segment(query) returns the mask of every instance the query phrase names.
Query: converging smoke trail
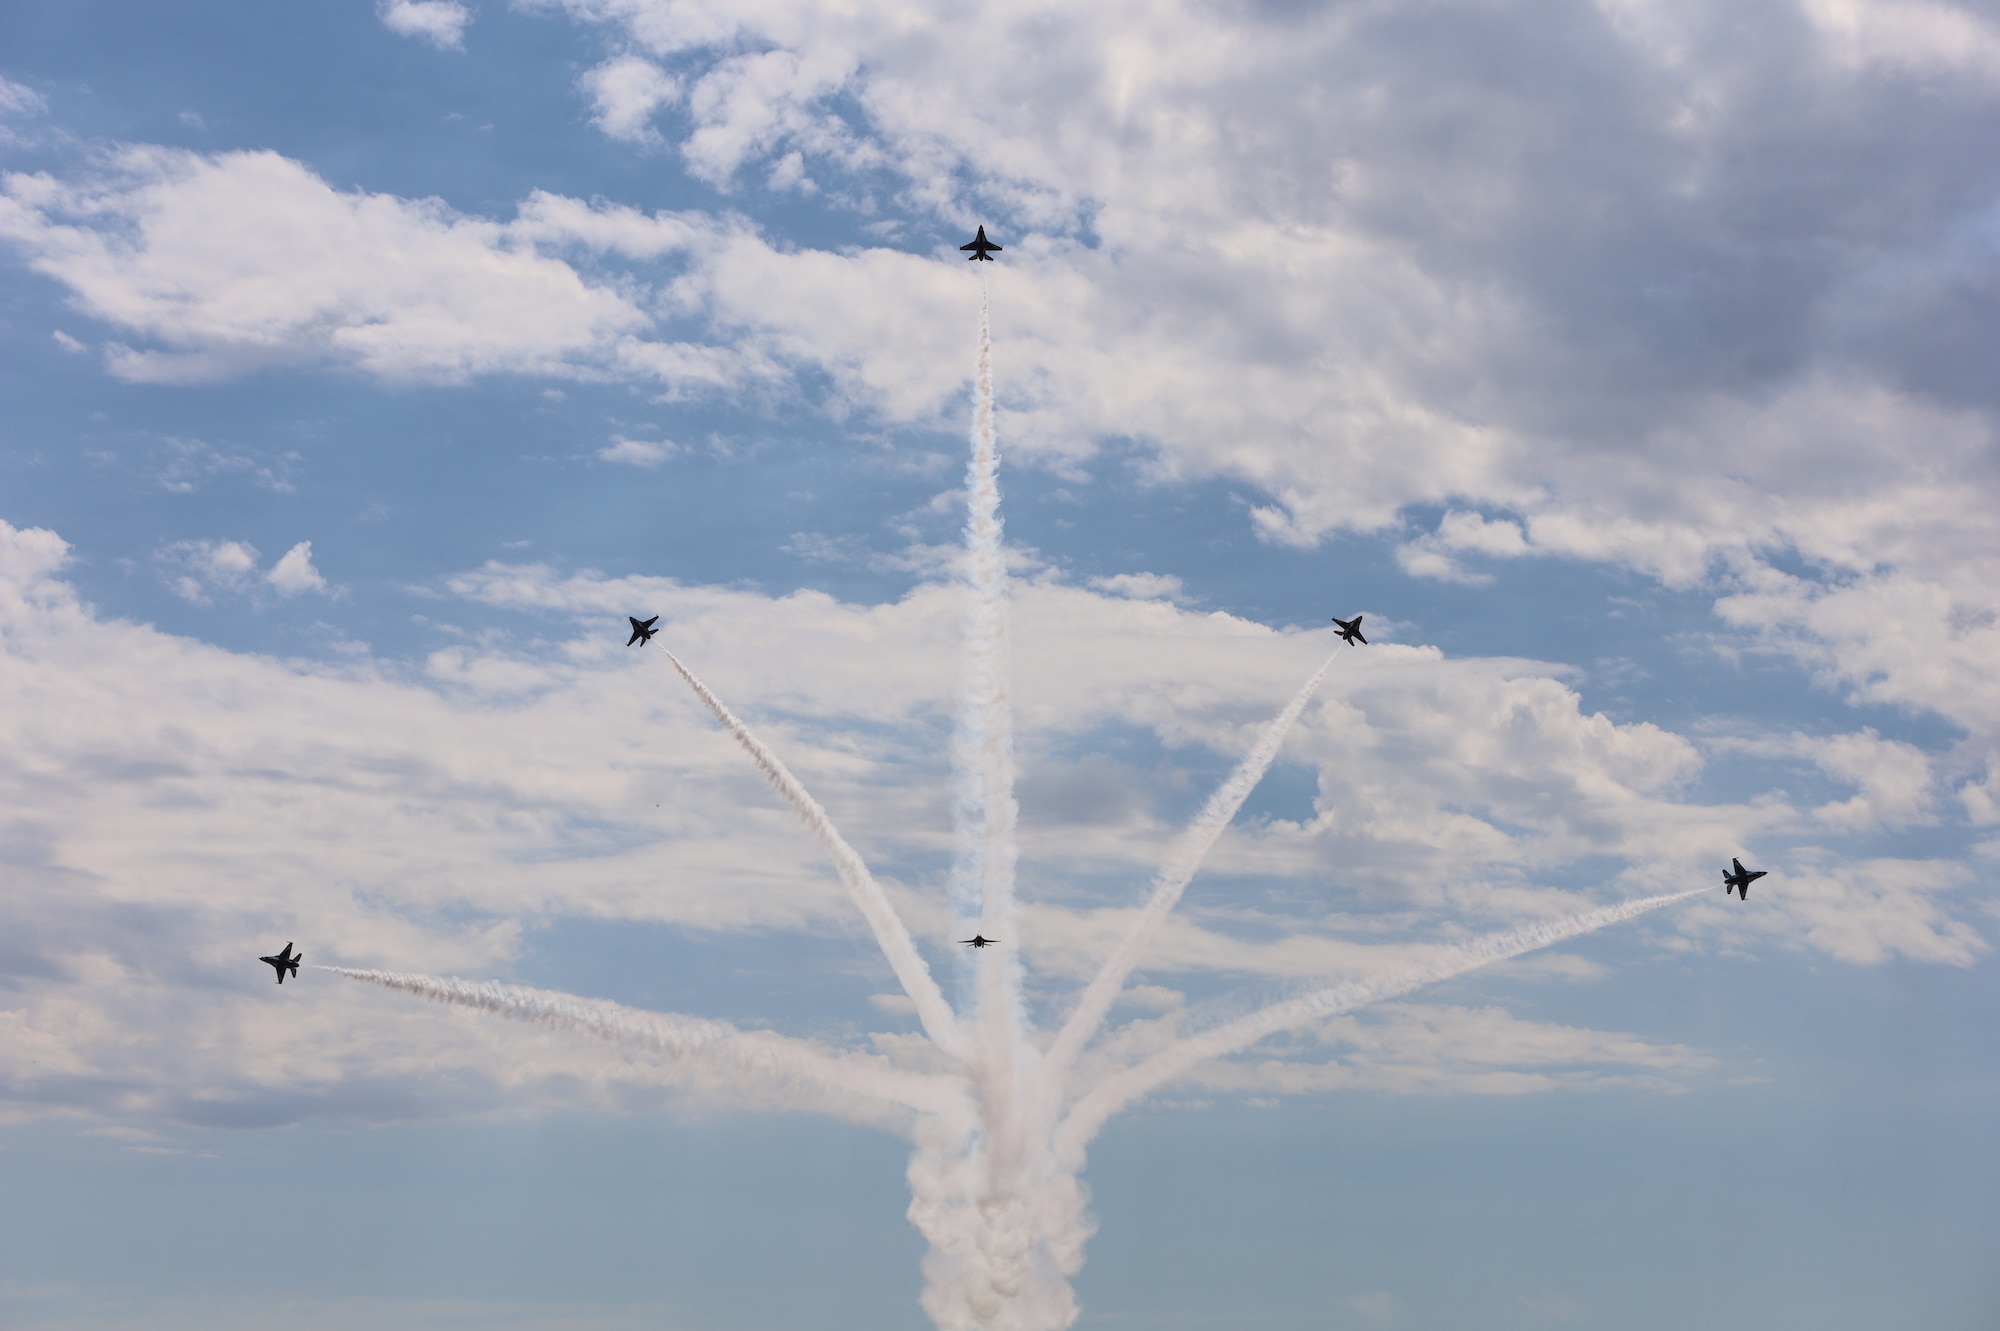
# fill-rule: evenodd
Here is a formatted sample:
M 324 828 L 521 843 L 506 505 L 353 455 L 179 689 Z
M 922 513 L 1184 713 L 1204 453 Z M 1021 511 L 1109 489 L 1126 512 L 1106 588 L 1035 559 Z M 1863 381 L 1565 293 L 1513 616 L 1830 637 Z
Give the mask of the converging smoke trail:
M 1471 971 L 1563 942 L 1708 891 L 1704 888 L 1646 898 L 1492 934 L 1452 948 L 1442 956 L 1376 977 L 1351 980 L 1322 988 L 1178 1041 L 1134 1066 L 1109 1075 L 1076 1103 L 1059 1127 L 1055 1148 L 1063 1158 L 1077 1160 L 1104 1123 L 1121 1110 L 1207 1061 L 1245 1050 L 1271 1034 L 1392 998 Z
M 826 1108 L 856 1099 L 889 1104 L 928 1114 L 949 1111 L 960 1099 L 957 1080 L 897 1070 L 859 1056 L 837 1053 L 768 1031 L 745 1032 L 721 1021 L 631 1009 L 612 1002 L 496 982 L 328 966 L 309 967 L 448 1005 L 481 1011 L 633 1045 L 675 1061 L 696 1061 L 764 1084 L 782 1093 L 793 1108 Z M 884 1118 L 877 1103 L 865 1121 L 878 1122 Z
M 1070 1067 L 1090 1040 L 1218 839 L 1271 766 L 1288 734 L 1342 650 L 1339 644 L 1268 726 L 1252 748 L 1172 844 L 1154 878 L 1152 890 L 1139 915 L 1087 987 L 1074 1012 L 1060 1030 L 1043 1063 L 1042 1093 L 1051 1113 L 1059 1106 Z
M 1067 1318 L 1048 1309 L 1074 1306 L 1065 1277 L 1042 1260 L 1036 1241 L 1031 1185 L 1022 1168 L 1030 1153 L 1019 1070 L 1027 1052 L 1015 907 L 1018 829 L 1008 627 L 1008 578 L 1000 508 L 999 461 L 995 427 L 990 308 L 983 282 L 968 472 L 964 575 L 968 593 L 963 622 L 963 671 L 954 744 L 956 858 L 953 894 L 961 915 L 976 916 L 978 933 L 1001 941 L 999 950 L 975 954 L 976 1008 L 969 1030 L 968 1074 L 976 1103 L 975 1117 L 938 1137 L 943 1153 L 921 1150 L 911 1164 L 912 1219 L 932 1243 L 925 1303 L 942 1328 L 1021 1326 L 1025 1308 L 1041 1308 L 1031 1321 L 1040 1326 L 1067 1325 Z
M 862 912 L 932 1042 L 949 1055 L 966 1057 L 966 1044 L 956 1018 L 914 944 L 908 929 L 863 861 L 841 835 L 824 810 L 779 760 L 670 649 L 661 643 L 661 649 L 676 670 L 742 747 L 775 790 L 791 805 L 833 859 L 837 871 Z

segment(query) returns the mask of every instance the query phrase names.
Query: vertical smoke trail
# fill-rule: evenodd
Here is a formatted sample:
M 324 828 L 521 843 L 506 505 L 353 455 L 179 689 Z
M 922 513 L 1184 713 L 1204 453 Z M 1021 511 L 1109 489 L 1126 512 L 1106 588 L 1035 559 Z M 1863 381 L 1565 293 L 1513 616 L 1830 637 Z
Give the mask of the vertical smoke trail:
M 957 748 L 961 889 L 975 889 L 980 932 L 1004 941 L 999 955 L 981 960 L 980 1021 L 997 1023 L 984 1049 L 989 1057 L 1007 1057 L 1017 1032 L 1019 963 L 1014 915 L 1014 887 L 1018 852 L 1008 630 L 1008 593 L 995 431 L 989 303 L 982 292 L 972 449 L 967 471 L 966 574 L 970 595 L 964 623 L 965 659 Z
M 845 841 L 824 810 L 771 751 L 663 643 L 661 649 L 676 670 L 742 747 L 769 782 L 791 805 L 833 859 L 836 869 L 865 917 L 883 953 L 915 1007 L 928 1037 L 944 1052 L 963 1059 L 968 1053 L 960 1026 L 896 910 L 857 853 Z
M 1018 812 L 1011 702 L 1006 555 L 1000 511 L 999 463 L 994 416 L 990 303 L 983 278 L 970 460 L 967 467 L 966 578 L 969 594 L 964 624 L 964 673 L 956 750 L 962 902 L 977 907 L 979 932 L 1002 941 L 998 951 L 977 957 L 977 998 L 971 1066 L 980 1110 L 980 1139 L 962 1167 L 975 1188 L 959 1218 L 975 1220 L 971 1227 L 946 1228 L 967 1238 L 965 1278 L 953 1285 L 978 1313 L 976 1325 L 991 1325 L 1002 1303 L 1019 1304 L 1035 1284 L 1036 1234 L 1028 1218 L 1022 1166 L 1026 1153 L 1019 1073 L 1025 1046 L 1015 905 Z
M 1455 976 L 1571 939 L 1708 891 L 1704 888 L 1645 898 L 1492 934 L 1453 948 L 1437 957 L 1372 978 L 1357 979 L 1322 988 L 1180 1040 L 1134 1066 L 1109 1075 L 1076 1103 L 1059 1127 L 1055 1147 L 1062 1159 L 1080 1164 L 1084 1149 L 1108 1119 L 1139 1099 L 1211 1059 L 1239 1052 L 1274 1033 L 1405 994 Z
M 1043 1062 L 1039 1090 L 1045 1112 L 1056 1112 L 1064 1095 L 1067 1075 L 1076 1057 L 1096 1032 L 1123 987 L 1217 840 L 1276 758 L 1284 740 L 1342 649 L 1340 644 L 1302 686 L 1183 832 L 1170 844 L 1143 909 L 1087 987 L 1074 1012 L 1063 1025 Z
M 694 1060 L 762 1082 L 784 1094 L 789 1107 L 828 1107 L 860 1097 L 926 1113 L 945 1112 L 961 1099 L 954 1079 L 907 1072 L 863 1056 L 839 1053 L 768 1031 L 745 1032 L 721 1021 L 630 1009 L 616 1003 L 495 982 L 330 966 L 309 967 L 454 1006 L 468 1008 L 633 1045 L 675 1061 Z M 877 1123 L 883 1118 L 878 1104 L 862 1121 Z

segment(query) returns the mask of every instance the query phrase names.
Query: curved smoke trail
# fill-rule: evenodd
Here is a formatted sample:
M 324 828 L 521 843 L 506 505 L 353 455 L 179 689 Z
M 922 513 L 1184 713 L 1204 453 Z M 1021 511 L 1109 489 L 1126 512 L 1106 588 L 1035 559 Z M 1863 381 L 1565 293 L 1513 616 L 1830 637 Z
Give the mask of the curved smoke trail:
M 1087 987 L 1074 1012 L 1063 1025 L 1042 1064 L 1042 1095 L 1051 1114 L 1060 1108 L 1068 1073 L 1078 1055 L 1093 1037 L 1127 981 L 1220 836 L 1273 763 L 1285 739 L 1345 645 L 1340 644 L 1333 651 L 1266 728 L 1258 741 L 1170 846 L 1154 878 L 1152 889 L 1142 910 Z
M 771 785 L 790 804 L 833 859 L 837 871 L 862 912 L 932 1042 L 947 1053 L 963 1059 L 967 1054 L 964 1037 L 956 1018 L 915 946 L 907 927 L 856 851 L 847 843 L 824 810 L 782 763 L 671 650 L 661 643 L 661 649 L 675 669 L 743 748 Z
M 957 1079 L 907 1072 L 864 1056 L 830 1051 L 804 1041 L 765 1031 L 745 1031 L 720 1021 L 631 1009 L 612 1002 L 496 982 L 331 966 L 309 967 L 449 1005 L 482 1011 L 639 1047 L 673 1061 L 696 1061 L 764 1083 L 786 1100 L 789 1107 L 846 1108 L 845 1116 L 880 1125 L 886 1116 L 880 1111 L 884 1103 L 930 1115 L 948 1111 L 961 1099 Z M 872 1112 L 856 1116 L 852 1100 L 870 1101 Z
M 1704 888 L 1646 898 L 1492 934 L 1452 948 L 1440 956 L 1377 977 L 1352 980 L 1313 991 L 1178 1041 L 1134 1066 L 1109 1075 L 1078 1101 L 1061 1123 L 1053 1146 L 1062 1157 L 1080 1162 L 1084 1150 L 1109 1117 L 1204 1062 L 1243 1051 L 1271 1034 L 1405 994 L 1452 977 L 1574 938 L 1708 891 Z

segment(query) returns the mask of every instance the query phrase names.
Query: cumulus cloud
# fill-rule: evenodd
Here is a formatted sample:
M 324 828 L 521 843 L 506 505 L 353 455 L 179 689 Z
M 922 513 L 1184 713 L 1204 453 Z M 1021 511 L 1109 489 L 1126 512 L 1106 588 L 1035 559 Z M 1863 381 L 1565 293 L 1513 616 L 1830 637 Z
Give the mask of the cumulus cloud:
M 282 595 L 291 596 L 307 591 L 327 591 L 328 583 L 311 561 L 311 541 L 301 541 L 283 555 L 265 576 L 265 580 Z
M 528 641 L 470 630 L 416 671 L 360 654 L 325 665 L 240 654 L 97 615 L 62 578 L 68 548 L 52 532 L 0 528 L 0 766 L 8 887 L 0 896 L 0 934 L 10 950 L 0 1058 L 17 1114 L 39 1105 L 208 1122 L 271 1122 L 305 1113 L 465 1112 L 491 1093 L 491 1067 L 507 1067 L 513 1105 L 585 1095 L 624 1105 L 721 1092 L 505 1023 L 455 1022 L 388 996 L 336 989 L 279 1014 L 242 962 L 289 936 L 315 960 L 505 976 L 524 948 L 524 924 L 570 915 L 711 930 L 834 935 L 858 926 L 814 848 L 693 700 L 611 628 L 637 602 L 660 609 L 681 651 L 766 734 L 878 866 L 921 939 L 950 937 L 939 878 L 952 823 L 942 775 L 961 602 L 949 585 L 927 585 L 889 606 L 489 564 L 441 588 L 472 630 L 489 607 L 541 618 L 545 630 Z M 1389 646 L 1331 677 L 1287 757 L 1317 769 L 1321 798 L 1305 822 L 1248 820 L 1234 829 L 1151 963 L 1128 1045 L 1185 1013 L 1163 977 L 1212 974 L 1285 980 L 1398 964 L 1456 927 L 1564 912 L 1580 899 L 1541 880 L 1568 864 L 1624 861 L 1608 895 L 1711 873 L 1717 852 L 1773 817 L 1762 805 L 1700 806 L 1675 795 L 1699 760 L 1682 738 L 1585 714 L 1561 683 L 1516 663 L 1447 660 L 1433 651 Z M 1026 778 L 1078 763 L 1106 727 L 1153 736 L 1157 748 L 1097 770 L 1132 791 L 1085 819 L 1028 822 L 1027 865 L 1060 865 L 1065 886 L 1032 897 L 1023 921 L 1040 1002 L 1059 1003 L 1119 928 L 1169 829 L 1190 756 L 1238 753 L 1326 650 L 1325 634 L 1282 634 L 1239 620 L 1047 582 L 1020 587 L 1015 621 Z M 1526 1024 L 1493 1012 L 1415 1009 L 1329 1030 L 1373 1085 L 1509 1091 L 1694 1075 L 1699 1058 L 1616 1035 Z M 1897 955 L 1961 964 L 1984 946 L 1957 914 L 1965 874 L 1949 865 L 1824 860 L 1740 910 L 1681 916 L 1691 939 L 1784 936 L 1862 964 Z M 239 541 L 180 547 L 181 570 L 208 594 L 271 584 L 256 550 Z M 1216 1074 L 1250 1092 L 1330 1086 L 1340 1076 L 1307 1050 Z M 332 1052 L 312 1068 L 277 1072 L 276 1051 L 305 1042 Z M 1340 929 L 1320 919 L 1334 862 L 1348 911 Z M 296 581 L 311 567 L 304 543 L 287 555 Z M 857 991 L 855 1020 L 883 1014 Z
M 218 595 L 251 595 L 266 585 L 285 598 L 309 591 L 325 593 L 333 590 L 311 561 L 311 541 L 301 541 L 289 549 L 270 569 L 259 572 L 260 556 L 256 548 L 246 542 L 198 540 L 164 544 L 154 555 L 175 594 L 195 604 L 210 605 Z
M 965 226 L 988 221 L 1012 241 L 1001 297 L 1012 380 L 1003 427 L 1018 456 L 1065 466 L 1111 439 L 1140 442 L 1166 477 L 1225 476 L 1252 488 L 1254 529 L 1269 540 L 1308 546 L 1339 530 L 1392 531 L 1413 504 L 1446 510 L 1445 522 L 1397 550 L 1411 574 L 1481 584 L 1527 553 L 1623 564 L 1677 587 L 1758 588 L 1772 566 L 1803 576 L 1799 597 L 1836 604 L 1848 579 L 1897 576 L 1923 600 L 1942 589 L 1975 617 L 2000 611 L 1991 450 L 2000 403 L 1987 362 L 2000 277 L 1987 146 L 2000 31 L 1982 11 L 1928 0 L 1758 0 L 1726 6 L 1631 1 L 1507 12 L 1454 1 L 1419 25 L 1394 8 L 1114 4 L 1055 13 L 1000 0 L 927 16 L 913 28 L 874 11 L 781 0 L 722 7 L 653 0 L 567 0 L 561 7 L 686 89 L 680 149 L 691 170 L 721 183 L 845 180 L 849 194 Z M 851 401 L 899 420 L 924 420 L 955 375 L 959 292 L 940 308 L 929 268 L 877 253 L 780 252 L 742 237 L 709 252 L 691 279 L 710 309 L 779 358 L 815 362 Z M 1822 636 L 1793 617 L 1765 642 L 1850 679 L 1896 647 L 1866 623 Z
M 383 24 L 398 35 L 422 39 L 441 49 L 462 49 L 464 32 L 472 18 L 472 11 L 458 0 L 380 0 L 377 11 Z
M 177 596 L 197 604 L 209 604 L 215 591 L 240 593 L 249 587 L 258 562 L 258 552 L 254 547 L 239 541 L 202 541 L 171 542 L 156 553 L 156 559 L 169 569 L 169 584 Z
M 680 85 L 648 60 L 629 54 L 609 60 L 586 73 L 581 80 L 594 105 L 594 122 L 610 137 L 636 142 L 652 142 L 658 139 L 648 123 L 658 108 L 675 103 L 681 97 Z
M 294 161 L 264 151 L 205 155 L 173 149 L 137 148 L 119 152 L 102 173 L 66 183 L 48 175 L 9 174 L 0 197 L 0 234 L 25 250 L 33 267 L 66 286 L 78 310 L 159 344 L 151 349 L 111 344 L 106 359 L 114 375 L 143 382 L 188 382 L 231 377 L 263 366 L 302 363 L 347 364 L 387 380 L 455 380 L 496 371 L 569 377 L 626 371 L 673 380 L 729 378 L 731 359 L 724 352 L 646 342 L 653 317 L 612 285 L 589 281 L 571 265 L 537 248 L 591 241 L 608 229 L 641 230 L 644 222 L 594 217 L 588 207 L 527 204 L 514 227 L 457 214 L 435 201 L 338 191 Z M 689 229 L 653 224 L 655 251 L 687 240 Z M 596 227 L 583 237 L 561 231 L 564 221 Z
M 1512 558 L 1528 553 L 1529 547 L 1519 523 L 1507 520 L 1490 520 L 1477 513 L 1450 511 L 1444 515 L 1435 531 L 1398 547 L 1395 553 L 1400 566 L 1415 576 L 1479 585 L 1491 582 L 1491 576 L 1467 570 L 1453 555 L 1476 554 L 1493 558 Z
M 1858 792 L 1850 798 L 1828 802 L 1811 810 L 1811 818 L 1820 823 L 1850 833 L 1936 824 L 1938 817 L 1935 796 L 1936 777 L 1932 757 L 1911 743 L 1885 739 L 1871 728 L 1852 733 L 1818 736 L 1795 733 L 1783 736 L 1725 737 L 1712 742 L 1718 753 L 1809 763 L 1831 779 Z
M 1681 735 L 1595 716 L 1545 667 L 1371 648 L 1305 722 L 1294 748 L 1317 779 L 1312 812 L 1236 829 L 1217 863 L 1283 881 L 1340 881 L 1382 908 L 1512 916 L 1562 905 L 1543 877 L 1602 855 L 1619 890 L 1683 881 L 1756 838 L 1813 891 L 1765 894 L 1727 918 L 1696 910 L 1691 929 L 1789 932 L 1842 959 L 1964 961 L 1980 949 L 1957 904 L 1970 887 L 1945 861 L 1869 859 L 1866 872 L 1825 858 L 1842 837 L 1958 819 L 2000 820 L 2000 699 L 1991 670 L 2000 605 L 1992 452 L 2000 399 L 1983 350 L 2000 267 L 1990 184 L 1991 24 L 1965 9 L 1895 0 L 1495 7 L 1449 0 L 1424 24 L 1395 8 L 1112 4 L 1037 11 L 998 1 L 918 16 L 794 1 L 567 0 L 619 53 L 583 77 L 600 129 L 634 143 L 672 129 L 687 169 L 725 189 L 823 187 L 836 206 L 996 228 L 1011 260 L 991 277 L 1008 363 L 1002 430 L 1016 459 L 1070 468 L 1117 439 L 1165 481 L 1223 476 L 1244 488 L 1260 536 L 1308 546 L 1338 531 L 1408 532 L 1411 509 L 1444 516 L 1397 551 L 1408 572 L 1476 583 L 1529 556 L 1598 561 L 1715 594 L 1732 643 L 1788 655 L 1853 702 L 1944 716 L 1966 736 L 1948 755 L 1862 733 L 1801 737 L 1786 754 L 1854 792 L 1829 802 L 1702 803 L 1702 750 Z M 629 379 L 677 395 L 810 375 L 834 411 L 931 426 L 959 411 L 972 336 L 966 265 L 875 244 L 831 252 L 784 244 L 743 220 L 533 194 L 506 221 L 394 196 L 342 192 L 283 157 L 135 149 L 75 173 L 7 177 L 0 228 L 82 313 L 117 331 L 106 363 L 128 379 L 186 380 L 303 363 L 434 382 L 498 373 Z M 1110 877 L 1140 865 L 1162 831 L 1158 783 L 1136 762 L 1086 770 L 1078 737 L 1115 723 L 1176 750 L 1233 751 L 1310 654 L 1300 640 L 1180 610 L 1135 580 L 1024 595 L 1023 704 L 1050 791 L 1097 785 L 1107 821 L 1041 825 L 1037 851 Z M 729 678 L 823 774 L 917 770 L 916 706 L 942 707 L 944 602 L 927 591 L 891 608 L 754 597 L 497 565 L 453 581 L 470 602 L 616 619 L 637 592 L 671 606 Z M 432 654 L 411 708 L 496 708 L 525 717 L 600 668 L 581 640 L 570 657 L 491 642 Z M 1359 960 L 1350 942 L 1286 927 L 1286 943 L 1197 910 L 1163 939 L 1164 966 L 1296 976 Z M 1047 971 L 1070 975 L 1117 924 L 1117 909 L 1081 899 L 1035 906 Z M 784 646 L 808 623 L 818 643 L 895 641 L 900 653 L 827 651 L 824 679 L 795 678 Z M 882 835 L 928 825 L 913 796 L 872 789 L 850 809 Z M 210 597 L 244 574 L 209 546 L 182 551 L 176 574 Z M 598 456 L 643 466 L 649 444 L 615 438 Z M 801 888 L 772 918 L 809 915 Z M 1241 666 L 1248 645 L 1284 666 Z

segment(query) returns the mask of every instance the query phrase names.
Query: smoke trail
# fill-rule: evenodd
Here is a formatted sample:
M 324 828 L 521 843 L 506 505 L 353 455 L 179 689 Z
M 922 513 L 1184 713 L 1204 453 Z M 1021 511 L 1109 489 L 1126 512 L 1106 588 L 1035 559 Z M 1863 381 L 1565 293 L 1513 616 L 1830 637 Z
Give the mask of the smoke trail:
M 945 1112 L 961 1099 L 955 1080 L 894 1069 L 865 1056 L 832 1052 L 807 1042 L 764 1031 L 747 1032 L 716 1020 L 635 1010 L 615 1003 L 497 982 L 328 966 L 309 967 L 450 1005 L 482 1011 L 639 1047 L 672 1061 L 696 1061 L 770 1085 L 798 1107 L 801 1100 L 816 1101 L 815 1108 L 861 1099 L 926 1113 Z M 864 1122 L 883 1120 L 880 1104 L 872 1104 Z
M 955 748 L 957 791 L 955 812 L 959 841 L 957 894 L 963 907 L 977 906 L 979 932 L 1003 942 L 996 954 L 978 960 L 978 996 L 973 1061 L 984 1112 L 990 1186 L 1006 1193 L 1022 1152 L 1020 1091 L 1016 1081 L 1026 1019 L 1019 1000 L 1021 974 L 1014 897 L 1018 851 L 1008 629 L 1008 593 L 994 418 L 990 305 L 982 284 L 972 446 L 967 472 L 966 579 L 970 593 L 964 621 L 964 672 Z
M 1183 1039 L 1134 1066 L 1109 1075 L 1076 1103 L 1059 1128 L 1055 1148 L 1064 1158 L 1080 1161 L 1083 1150 L 1111 1116 L 1207 1060 L 1242 1051 L 1274 1033 L 1401 995 L 1448 978 L 1559 943 L 1705 892 L 1705 888 L 1646 898 L 1492 934 L 1450 949 L 1441 956 L 1373 978 L 1357 979 L 1322 988 Z
M 1044 1061 L 1041 1090 L 1051 1114 L 1059 1107 L 1067 1075 L 1077 1055 L 1095 1034 L 1118 995 L 1217 840 L 1274 761 L 1286 737 L 1345 644 L 1339 644 L 1298 691 L 1192 821 L 1169 847 L 1142 911 L 1088 985 L 1076 1009 L 1061 1028 Z
M 1009 676 L 1008 593 L 995 435 L 989 303 L 982 296 L 972 447 L 967 473 L 966 578 L 971 594 L 964 622 L 966 656 L 956 744 L 958 787 L 955 809 L 961 842 L 954 883 L 962 911 L 977 910 L 981 930 L 1012 944 L 1018 807 L 1014 792 L 1014 756 Z M 1008 948 L 1009 967 L 984 967 L 984 974 L 1016 970 L 1018 954 Z
M 672 665 L 747 753 L 772 786 L 791 805 L 833 859 L 836 869 L 862 912 L 932 1042 L 948 1054 L 963 1058 L 967 1052 L 962 1030 L 899 915 L 858 854 L 845 841 L 824 810 L 771 751 L 663 643 L 660 648 Z

